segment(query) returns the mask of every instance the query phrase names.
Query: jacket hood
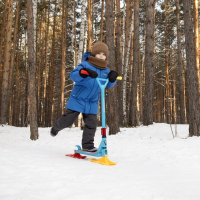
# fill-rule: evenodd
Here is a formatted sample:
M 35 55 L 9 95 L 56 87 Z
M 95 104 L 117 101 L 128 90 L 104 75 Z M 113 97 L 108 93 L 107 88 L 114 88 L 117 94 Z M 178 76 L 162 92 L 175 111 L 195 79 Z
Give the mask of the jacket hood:
M 83 61 L 87 61 L 87 57 L 90 56 L 92 56 L 91 52 L 85 52 L 83 55 Z

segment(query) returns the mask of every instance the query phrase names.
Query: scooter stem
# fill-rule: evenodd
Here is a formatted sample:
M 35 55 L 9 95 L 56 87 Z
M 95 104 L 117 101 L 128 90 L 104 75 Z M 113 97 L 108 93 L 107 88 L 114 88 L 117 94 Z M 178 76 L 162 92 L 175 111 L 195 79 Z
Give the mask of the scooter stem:
M 101 91 L 101 103 L 102 119 L 102 128 L 106 128 L 106 124 L 105 113 L 105 89 L 108 83 L 108 79 L 96 78 L 97 81 L 100 87 Z

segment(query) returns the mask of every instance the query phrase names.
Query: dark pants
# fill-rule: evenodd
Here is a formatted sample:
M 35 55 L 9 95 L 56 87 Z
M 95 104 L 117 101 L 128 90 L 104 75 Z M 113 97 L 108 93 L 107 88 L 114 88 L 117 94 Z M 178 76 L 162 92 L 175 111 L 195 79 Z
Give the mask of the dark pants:
M 83 115 L 83 119 L 85 124 L 83 132 L 82 141 L 82 147 L 83 149 L 87 148 L 94 147 L 94 138 L 98 121 L 97 120 L 97 115 L 93 114 L 86 114 L 82 113 Z M 61 116 L 62 117 L 57 120 L 56 120 L 53 126 L 53 128 L 55 131 L 59 131 L 72 125 L 80 113 L 80 112 L 75 111 L 67 109 L 66 113 Z

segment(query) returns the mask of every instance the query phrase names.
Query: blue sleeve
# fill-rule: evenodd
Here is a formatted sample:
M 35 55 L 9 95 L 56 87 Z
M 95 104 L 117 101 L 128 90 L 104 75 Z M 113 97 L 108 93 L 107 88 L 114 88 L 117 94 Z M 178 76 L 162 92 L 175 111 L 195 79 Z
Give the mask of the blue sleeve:
M 75 82 L 79 82 L 83 80 L 84 78 L 81 77 L 79 73 L 79 71 L 83 68 L 84 68 L 83 64 L 82 63 L 78 65 L 78 67 L 71 71 L 70 76 L 71 80 Z
M 108 82 L 107 87 L 111 88 L 111 87 L 115 86 L 115 85 L 117 81 L 116 81 L 112 83 L 110 82 Z

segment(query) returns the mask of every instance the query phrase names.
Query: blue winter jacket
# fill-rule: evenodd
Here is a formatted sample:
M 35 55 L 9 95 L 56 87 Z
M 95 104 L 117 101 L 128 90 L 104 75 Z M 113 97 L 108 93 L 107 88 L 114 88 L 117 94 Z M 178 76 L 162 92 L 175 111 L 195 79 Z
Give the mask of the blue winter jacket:
M 66 107 L 69 109 L 83 113 L 88 114 L 97 114 L 98 112 L 98 103 L 100 95 L 100 88 L 96 80 L 97 79 L 92 78 L 88 76 L 87 78 L 83 78 L 79 75 L 79 71 L 84 68 L 87 68 L 97 72 L 99 78 L 107 79 L 109 72 L 110 72 L 109 68 L 104 69 L 100 69 L 93 66 L 93 65 L 86 61 L 88 56 L 92 56 L 90 52 L 87 52 L 83 54 L 83 62 L 76 68 L 70 73 L 70 77 L 75 83 L 68 102 Z M 116 80 L 114 83 L 108 82 L 107 88 L 108 87 L 112 87 L 116 84 Z

